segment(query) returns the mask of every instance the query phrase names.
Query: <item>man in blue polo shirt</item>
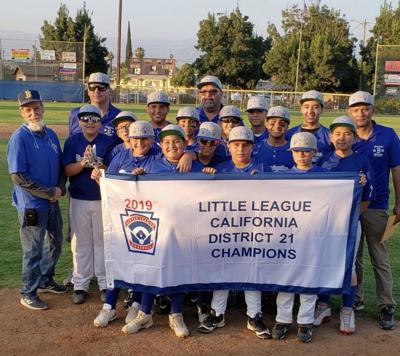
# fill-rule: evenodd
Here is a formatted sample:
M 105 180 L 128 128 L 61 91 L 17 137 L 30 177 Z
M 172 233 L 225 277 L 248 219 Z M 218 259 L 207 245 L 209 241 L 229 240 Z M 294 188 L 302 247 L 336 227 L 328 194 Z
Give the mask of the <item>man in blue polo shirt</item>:
M 301 108 L 301 113 L 304 121 L 299 125 L 292 128 L 286 133 L 286 139 L 289 141 L 294 134 L 298 132 L 308 132 L 313 134 L 317 139 L 317 146 L 318 150 L 313 159 L 313 164 L 324 154 L 331 151 L 331 145 L 329 133 L 329 129 L 319 123 L 320 117 L 323 112 L 324 101 L 323 94 L 315 90 L 309 90 L 311 91 L 304 92 L 300 100 Z
M 358 252 L 356 265 L 358 284 L 354 306 L 356 310 L 362 310 L 364 305 L 362 284 L 363 278 L 363 265 L 362 261 L 363 251 L 363 240 L 365 236 L 374 272 L 380 315 L 380 327 L 386 330 L 391 330 L 395 328 L 395 320 L 394 316 L 396 303 L 393 297 L 393 279 L 389 259 L 387 242 L 379 243 L 387 223 L 387 210 L 389 206 L 389 176 L 392 172 L 395 197 L 394 213 L 400 221 L 400 140 L 393 129 L 378 124 L 371 119 L 374 113 L 373 97 L 367 92 L 358 91 L 350 96 L 348 112 L 355 122 L 358 138 L 352 148 L 354 152 L 365 155 L 371 159 L 375 183 L 375 199 L 371 201 L 367 211 L 362 214 L 361 219 L 363 234 Z
M 210 121 L 218 124 L 219 120 L 219 113 L 223 105 L 222 106 L 223 91 L 222 93 L 223 86 L 221 82 L 218 77 L 211 75 L 207 75 L 203 77 L 197 87 L 199 91 L 200 102 L 201 104 L 197 109 L 199 113 L 200 123 Z
M 8 144 L 7 155 L 9 170 L 14 185 L 13 198 L 13 205 L 17 208 L 20 227 L 20 235 L 23 253 L 21 298 L 19 303 L 28 308 L 34 310 L 48 309 L 48 305 L 38 297 L 37 292 L 66 293 L 68 288 L 57 284 L 54 280 L 55 268 L 61 252 L 62 240 L 62 220 L 58 201 L 62 194 L 65 193 L 61 170 L 61 149 L 59 141 L 54 131 L 45 126 L 43 119 L 44 109 L 39 92 L 35 90 L 25 90 L 20 93 L 18 97 L 21 115 L 25 123 L 13 133 Z
M 109 84 L 109 78 L 106 74 L 99 72 L 90 74 L 88 81 L 88 95 L 90 99 L 90 104 L 99 108 L 102 114 L 101 125 L 101 133 L 115 137 L 115 145 L 121 143 L 121 141 L 116 134 L 115 129 L 111 122 L 120 112 L 120 110 L 111 104 L 111 90 Z M 82 131 L 79 125 L 78 112 L 79 114 L 80 106 L 71 110 L 69 117 L 69 136 Z

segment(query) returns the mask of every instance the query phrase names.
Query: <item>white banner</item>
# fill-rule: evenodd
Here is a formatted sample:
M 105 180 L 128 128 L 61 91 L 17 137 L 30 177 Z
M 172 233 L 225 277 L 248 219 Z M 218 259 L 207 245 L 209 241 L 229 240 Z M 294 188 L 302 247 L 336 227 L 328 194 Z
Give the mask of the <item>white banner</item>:
M 41 50 L 41 60 L 55 61 L 55 50 Z
M 136 289 L 154 293 L 190 290 L 225 289 L 255 289 L 311 293 L 349 291 L 358 217 L 360 193 L 356 175 L 337 173 L 312 174 L 264 174 L 250 177 L 241 175 L 221 175 L 209 176 L 201 174 L 179 175 L 179 180 L 170 180 L 172 175 L 150 175 L 146 177 L 118 179 L 107 177 L 101 180 L 106 269 L 108 287 L 133 285 Z

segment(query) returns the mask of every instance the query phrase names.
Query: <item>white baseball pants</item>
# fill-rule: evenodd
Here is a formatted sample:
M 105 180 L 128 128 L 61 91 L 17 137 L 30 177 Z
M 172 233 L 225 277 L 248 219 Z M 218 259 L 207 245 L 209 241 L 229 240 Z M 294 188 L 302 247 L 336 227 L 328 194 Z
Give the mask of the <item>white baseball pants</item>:
M 295 295 L 294 293 L 279 292 L 276 300 L 277 306 L 277 311 L 276 322 L 280 323 L 291 324 L 293 320 L 293 307 Z M 314 313 L 317 295 L 305 294 L 300 294 L 300 305 L 297 316 L 297 324 L 312 324 L 314 320 Z
M 247 307 L 247 316 L 254 318 L 257 314 L 261 312 L 261 291 L 244 291 L 245 295 L 245 299 Z M 217 316 L 225 313 L 227 307 L 227 303 L 229 292 L 229 290 L 213 290 L 213 296 L 211 304 L 211 308 L 215 310 Z

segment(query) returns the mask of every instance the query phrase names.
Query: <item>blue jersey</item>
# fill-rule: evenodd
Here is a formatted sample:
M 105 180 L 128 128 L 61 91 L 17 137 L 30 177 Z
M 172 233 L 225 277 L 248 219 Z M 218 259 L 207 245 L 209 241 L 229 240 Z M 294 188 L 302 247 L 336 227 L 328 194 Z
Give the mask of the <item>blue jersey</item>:
M 254 134 L 254 142 L 256 145 L 265 141 L 266 141 L 269 136 L 269 133 L 267 129 L 265 129 L 263 133 L 258 135 Z
M 117 135 L 114 127 L 111 122 L 121 111 L 112 105 L 110 104 L 108 112 L 103 116 L 101 121 L 102 127 L 100 132 L 108 136 L 113 137 L 114 141 L 114 145 L 118 145 L 121 141 Z M 78 132 L 83 132 L 79 125 L 78 112 L 79 114 L 80 107 L 76 107 L 70 111 L 69 120 L 69 137 Z
M 318 151 L 316 155 L 315 155 L 313 159 L 313 163 L 318 162 L 316 161 L 326 153 L 330 152 L 332 149 L 330 138 L 330 132 L 328 128 L 323 126 L 324 125 L 320 125 L 319 129 L 314 133 L 317 139 L 317 143 Z M 301 125 L 298 125 L 288 130 L 285 137 L 289 143 L 291 138 L 295 133 L 302 132 L 302 130 Z
M 152 147 L 148 153 L 144 156 L 138 157 L 132 156 L 132 149 L 127 149 L 122 151 L 113 158 L 106 172 L 112 174 L 126 173 L 130 174 L 135 168 L 141 167 L 148 171 L 151 163 L 155 160 L 162 157 L 161 150 L 156 148 Z
M 324 172 L 328 172 L 328 169 L 318 166 L 314 165 L 311 169 L 307 170 L 303 170 L 299 169 L 295 166 L 288 170 L 287 173 L 307 173 Z
M 196 155 L 197 159 L 197 162 L 203 165 L 203 167 L 215 167 L 219 164 L 225 161 L 229 160 L 229 158 L 228 158 L 214 154 L 212 158 L 208 164 L 203 164 L 199 159 L 199 154 L 197 151 Z
M 161 158 L 153 161 L 150 165 L 148 171 L 145 172 L 149 173 L 179 173 L 179 170 L 177 168 L 177 164 L 172 163 L 167 160 L 165 156 Z M 203 165 L 196 161 L 193 161 L 192 164 L 191 172 L 199 172 L 203 169 Z
M 121 143 L 114 147 L 110 153 L 110 155 L 109 160 L 111 161 L 115 156 L 121 152 L 129 149 L 126 148 L 124 143 Z
M 77 133 L 65 140 L 64 151 L 62 157 L 63 166 L 73 163 L 79 162 L 82 160 L 85 150 L 88 145 L 92 146 L 96 145 L 96 156 L 103 160 L 103 164 L 108 165 L 109 163 L 107 159 L 113 147 L 113 139 L 110 137 L 103 134 L 99 133 L 94 140 L 90 142 L 84 137 L 83 133 Z M 69 191 L 72 198 L 83 200 L 100 200 L 100 189 L 98 183 L 91 178 L 92 167 L 85 167 L 81 172 L 76 175 L 69 177 Z
M 280 172 L 288 170 L 294 166 L 294 162 L 292 152 L 288 150 L 290 146 L 288 142 L 282 146 L 272 146 L 266 141 L 255 146 L 253 153 L 257 162 L 261 162 L 271 167 L 273 172 Z
M 367 182 L 364 186 L 362 192 L 362 201 L 369 201 L 373 200 L 374 196 L 374 192 L 373 175 L 371 163 L 367 157 L 354 152 L 350 155 L 346 157 L 341 157 L 336 154 L 335 151 L 330 151 L 332 152 L 326 154 L 318 160 L 317 165 L 327 169 L 334 172 L 362 172 L 366 175 Z
M 219 124 L 219 114 L 218 114 L 211 119 L 213 120 L 209 120 L 204 110 L 201 106 L 200 106 L 196 108 L 199 114 L 199 117 L 200 123 L 206 122 L 210 122 L 209 121 L 214 123 Z M 222 109 L 222 106 L 221 107 Z
M 354 152 L 367 156 L 371 161 L 373 170 L 375 194 L 375 198 L 368 207 L 370 209 L 388 209 L 389 203 L 389 193 L 390 195 L 389 181 L 390 169 L 400 165 L 400 142 L 397 135 L 393 129 L 377 124 L 373 121 L 373 131 L 368 139 L 357 139 L 352 148 Z
M 159 138 L 158 136 L 161 131 L 164 128 L 154 128 L 153 126 L 154 136 L 154 144 L 157 145 L 155 144 L 159 143 Z M 168 121 L 166 121 L 166 125 L 165 126 L 169 125 L 167 124 L 172 124 Z
M 7 149 L 8 170 L 10 174 L 19 173 L 26 175 L 33 181 L 44 187 L 48 188 L 57 186 L 61 172 L 61 149 L 59 141 L 54 131 L 46 127 L 42 133 L 31 131 L 25 123 L 15 131 L 10 138 Z M 50 204 L 49 200 L 37 197 L 28 192 L 15 184 L 12 197 L 13 205 L 19 210 L 23 210 L 28 208 L 42 210 L 50 209 Z
M 200 147 L 198 142 L 197 141 L 192 144 L 187 146 L 186 151 L 198 152 Z
M 250 163 L 250 164 L 243 168 L 239 168 L 234 165 L 233 161 L 229 160 L 231 161 L 226 161 L 219 164 L 215 167 L 217 169 L 217 173 L 250 173 L 254 171 L 259 172 L 257 173 L 267 172 L 271 172 L 271 170 L 269 166 L 259 162 L 258 163 L 253 160 Z

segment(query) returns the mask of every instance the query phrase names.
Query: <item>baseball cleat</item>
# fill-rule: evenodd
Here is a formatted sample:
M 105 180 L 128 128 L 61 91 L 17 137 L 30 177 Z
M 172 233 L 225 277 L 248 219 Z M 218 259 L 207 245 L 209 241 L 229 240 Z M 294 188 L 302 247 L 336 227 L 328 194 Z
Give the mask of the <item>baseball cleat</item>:
M 210 314 L 207 317 L 203 323 L 201 323 L 198 329 L 201 332 L 206 333 L 210 333 L 216 329 L 217 328 L 221 328 L 225 326 L 225 321 L 224 314 L 217 316 L 216 315 L 215 311 L 212 309 Z
M 314 314 L 314 320 L 313 325 L 317 327 L 324 323 L 329 322 L 331 319 L 332 314 L 331 311 L 331 307 L 327 303 L 321 302 L 317 302 Z
M 277 340 L 281 340 L 286 338 L 288 332 L 291 326 L 291 324 L 277 323 L 276 322 L 272 330 L 272 338 Z
M 380 309 L 380 315 L 379 313 L 380 323 L 380 327 L 384 330 L 393 330 L 395 327 L 395 319 L 394 315 L 395 311 L 395 307 L 391 305 L 388 305 Z
M 304 343 L 308 343 L 312 341 L 312 325 L 302 325 L 304 326 L 299 326 L 298 329 L 297 340 Z
M 355 316 L 354 309 L 350 307 L 342 307 L 340 311 L 340 332 L 344 335 L 350 335 L 354 333 L 355 333 Z
M 94 321 L 94 326 L 97 327 L 105 327 L 109 324 L 108 323 L 116 319 L 116 317 L 117 319 L 116 310 L 111 308 L 113 307 L 109 304 L 105 303 L 102 309 Z
M 170 328 L 174 331 L 176 336 L 179 337 L 183 338 L 189 336 L 190 333 L 184 321 L 182 313 L 176 313 L 172 314 L 169 314 L 169 324 Z
M 122 328 L 122 332 L 129 334 L 132 333 L 136 333 L 142 329 L 150 328 L 153 324 L 152 314 L 146 314 L 141 311 L 139 311 L 137 317 Z
M 125 324 L 127 324 L 134 320 L 137 316 L 140 309 L 140 304 L 136 303 L 138 302 L 133 302 L 133 303 L 127 310 L 127 314 L 125 318 Z
M 263 314 L 259 313 L 253 318 L 248 317 L 247 325 L 247 329 L 248 329 L 255 332 L 256 336 L 261 339 L 271 339 L 272 336 L 270 331 L 266 326 L 262 319 L 262 315 Z

